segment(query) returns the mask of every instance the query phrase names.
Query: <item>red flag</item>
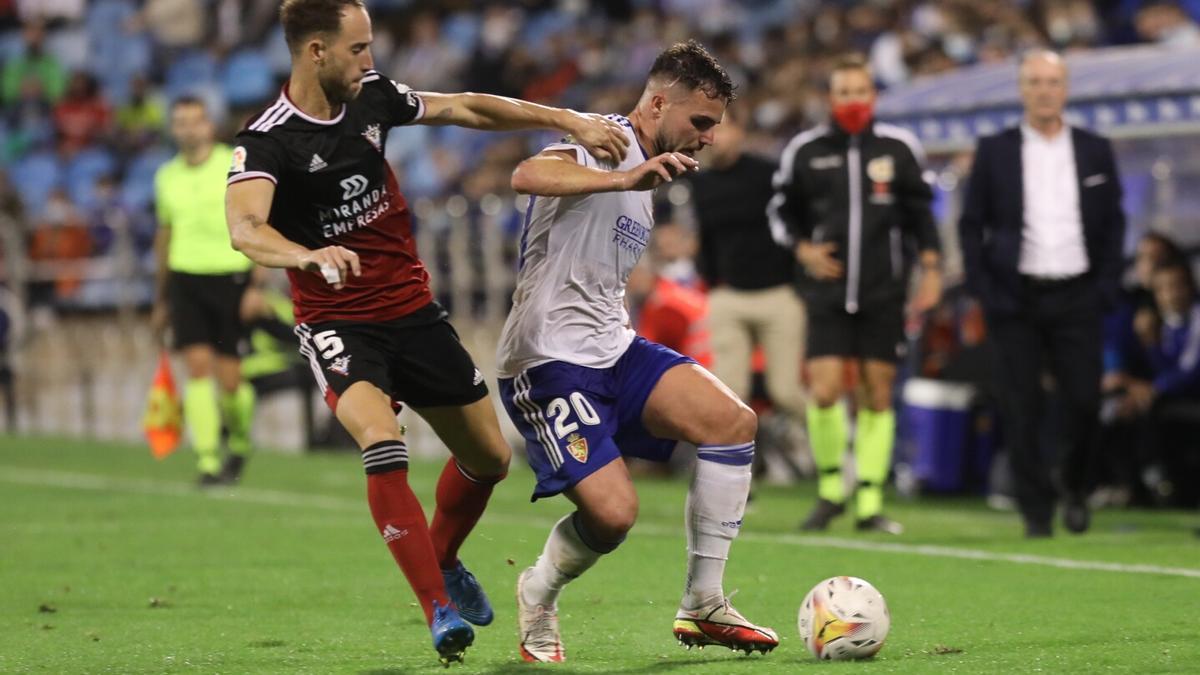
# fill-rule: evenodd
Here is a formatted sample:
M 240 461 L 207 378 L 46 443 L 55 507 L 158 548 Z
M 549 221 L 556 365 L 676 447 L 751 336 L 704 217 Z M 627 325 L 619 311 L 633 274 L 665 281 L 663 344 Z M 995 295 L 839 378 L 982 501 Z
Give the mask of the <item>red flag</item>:
M 182 411 L 181 404 L 171 371 L 168 353 L 164 350 L 160 355 L 159 363 L 148 396 L 146 409 L 143 420 L 143 427 L 153 455 L 157 459 L 163 459 L 175 450 L 182 438 Z

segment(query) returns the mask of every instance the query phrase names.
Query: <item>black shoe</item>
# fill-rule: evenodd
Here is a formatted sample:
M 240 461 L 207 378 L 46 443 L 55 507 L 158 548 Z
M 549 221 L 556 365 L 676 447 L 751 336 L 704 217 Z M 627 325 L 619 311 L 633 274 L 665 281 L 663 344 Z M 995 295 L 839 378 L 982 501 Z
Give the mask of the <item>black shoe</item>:
M 1033 539 L 1048 538 L 1052 537 L 1052 528 L 1049 522 L 1038 522 L 1026 521 L 1025 526 L 1025 537 L 1028 539 Z
M 863 532 L 875 532 L 895 535 L 899 535 L 903 533 L 903 525 L 880 514 L 875 515 L 864 519 L 857 520 L 856 525 L 856 530 Z
M 221 476 L 217 474 L 201 473 L 197 481 L 197 485 L 201 488 L 216 487 L 224 484 L 225 482 Z
M 1063 523 L 1067 530 L 1076 534 L 1081 534 L 1087 531 L 1090 525 L 1090 512 L 1086 503 L 1082 500 L 1071 500 L 1065 506 L 1063 512 Z
M 236 484 L 240 479 L 245 463 L 245 457 L 235 454 L 230 454 L 226 459 L 222 467 L 219 477 L 222 481 L 228 484 Z
M 838 504 L 823 498 L 820 498 L 813 510 L 800 526 L 801 531 L 823 531 L 827 529 L 832 519 L 844 513 L 845 509 L 844 504 Z

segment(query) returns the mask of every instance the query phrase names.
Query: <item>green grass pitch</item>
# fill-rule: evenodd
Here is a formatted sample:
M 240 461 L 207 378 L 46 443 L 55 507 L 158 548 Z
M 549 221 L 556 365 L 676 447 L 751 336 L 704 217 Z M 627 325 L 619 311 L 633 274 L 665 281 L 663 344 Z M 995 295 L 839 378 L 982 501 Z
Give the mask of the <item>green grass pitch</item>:
M 783 641 L 773 654 L 748 656 L 723 650 L 685 651 L 672 640 L 671 624 L 681 590 L 685 550 L 681 519 L 686 487 L 682 482 L 640 480 L 641 516 L 627 543 L 567 589 L 560 604 L 568 663 L 548 667 L 523 664 L 517 654 L 513 591 L 516 575 L 537 556 L 549 527 L 568 507 L 562 498 L 530 504 L 531 473 L 516 466 L 462 554 L 488 590 L 496 607 L 496 623 L 480 630 L 464 664 L 451 667 L 462 673 L 837 673 L 1200 672 L 1200 541 L 1191 532 L 1200 521 L 1196 513 L 1115 511 L 1100 513 L 1088 536 L 1026 542 L 1014 515 L 986 511 L 975 499 L 894 503 L 889 512 L 909 527 L 903 538 L 856 535 L 845 517 L 824 537 L 801 536 L 794 528 L 811 501 L 809 488 L 759 488 L 727 570 L 726 588 L 743 614 L 778 631 Z M 192 458 L 186 451 L 156 463 L 143 448 L 72 440 L 0 438 L 0 673 L 384 673 L 441 672 L 420 612 L 367 514 L 361 470 L 353 455 L 255 456 L 241 487 L 203 493 L 192 486 Z M 836 574 L 861 575 L 882 590 L 894 616 L 891 634 L 879 657 L 865 663 L 821 663 L 810 657 L 796 635 L 796 609 L 815 582 Z M 425 504 L 431 506 L 437 463 L 414 464 L 412 483 Z

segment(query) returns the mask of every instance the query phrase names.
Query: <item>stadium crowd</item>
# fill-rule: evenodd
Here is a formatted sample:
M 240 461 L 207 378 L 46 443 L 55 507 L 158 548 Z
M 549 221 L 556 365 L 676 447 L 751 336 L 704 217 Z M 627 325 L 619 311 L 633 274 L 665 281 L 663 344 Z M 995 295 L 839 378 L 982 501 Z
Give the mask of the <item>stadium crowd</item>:
M 775 160 L 788 137 L 829 117 L 825 84 L 836 57 L 855 51 L 866 56 L 881 89 L 977 62 L 1005 61 L 1037 45 L 1064 51 L 1138 42 L 1183 45 L 1200 43 L 1200 3 L 1126 0 L 882 0 L 871 2 L 800 0 L 628 0 L 621 2 L 542 0 L 498 2 L 375 0 L 367 3 L 376 22 L 374 57 L 381 72 L 418 90 L 473 91 L 506 95 L 587 111 L 616 112 L 630 109 L 652 60 L 662 46 L 694 36 L 707 44 L 736 80 L 749 150 Z M 3 282 L 30 307 L 107 309 L 129 300 L 146 309 L 152 297 L 154 220 L 152 175 L 172 154 L 164 134 L 169 102 L 187 93 L 204 99 L 229 139 L 250 115 L 276 96 L 289 67 L 289 54 L 276 20 L 277 0 L 0 0 L 0 212 Z M 1169 240 L 1151 237 L 1138 245 L 1133 288 L 1108 326 L 1105 423 L 1119 430 L 1107 455 L 1110 478 L 1136 501 L 1176 500 L 1169 476 L 1185 471 L 1178 457 L 1162 455 L 1193 421 L 1189 409 L 1157 404 L 1158 396 L 1200 400 L 1197 345 L 1200 323 L 1192 274 Z M 498 194 L 512 202 L 508 179 L 515 165 L 546 137 L 474 134 L 454 128 L 413 127 L 394 133 L 386 152 L 409 199 L 438 203 L 463 194 L 474 209 L 481 195 Z M 692 284 L 696 278 L 685 241 L 665 256 L 670 278 Z M 917 371 L 940 371 L 933 362 L 961 342 L 926 351 Z M 519 213 L 513 209 L 504 232 L 511 242 L 519 234 Z M 1178 425 L 1145 424 L 1163 414 Z

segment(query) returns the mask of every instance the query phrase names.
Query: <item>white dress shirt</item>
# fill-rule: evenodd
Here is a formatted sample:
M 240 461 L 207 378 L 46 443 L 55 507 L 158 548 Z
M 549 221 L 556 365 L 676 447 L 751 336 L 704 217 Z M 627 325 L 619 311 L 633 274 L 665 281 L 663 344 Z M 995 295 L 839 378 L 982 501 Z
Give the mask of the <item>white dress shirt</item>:
M 1022 274 L 1042 278 L 1067 278 L 1085 273 L 1089 267 L 1081 219 L 1079 186 L 1070 127 L 1065 124 L 1055 136 L 1048 138 L 1022 122 L 1022 165 L 1024 226 L 1018 270 Z

